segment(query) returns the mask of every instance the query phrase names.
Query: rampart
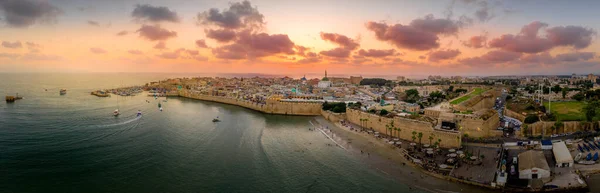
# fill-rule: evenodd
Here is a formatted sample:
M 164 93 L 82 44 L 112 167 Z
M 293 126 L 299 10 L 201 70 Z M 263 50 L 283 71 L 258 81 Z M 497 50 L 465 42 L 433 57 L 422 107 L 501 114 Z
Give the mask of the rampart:
M 429 144 L 429 136 L 433 136 L 433 143 L 439 139 L 441 139 L 440 146 L 449 148 L 458 147 L 461 143 L 461 136 L 460 132 L 441 130 L 435 129 L 431 123 L 417 120 L 399 117 L 389 118 L 348 108 L 346 114 L 346 119 L 352 123 L 362 126 L 364 128 L 372 129 L 381 133 L 386 134 L 406 140 L 412 141 L 413 131 L 417 133 L 422 133 L 423 135 L 421 142 L 425 144 Z M 394 127 L 399 128 L 399 132 L 395 130 L 389 130 L 387 126 L 394 120 Z M 418 138 L 414 141 L 418 143 Z
M 179 92 L 179 96 L 189 98 L 207 101 L 217 102 L 227 104 L 235 105 L 265 113 L 273 114 L 290 115 L 321 115 L 322 102 L 286 102 L 272 99 L 268 99 L 265 103 L 256 103 L 254 102 L 231 97 L 206 95 L 192 92 L 187 90 L 183 90 Z

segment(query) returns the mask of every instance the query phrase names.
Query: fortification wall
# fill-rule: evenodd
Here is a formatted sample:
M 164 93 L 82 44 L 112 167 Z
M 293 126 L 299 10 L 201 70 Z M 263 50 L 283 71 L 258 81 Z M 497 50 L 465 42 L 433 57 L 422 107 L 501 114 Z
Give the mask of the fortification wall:
M 580 122 L 574 121 L 567 122 L 563 122 L 563 127 L 555 130 L 555 131 L 552 130 L 552 126 L 556 123 L 552 121 L 546 122 L 548 121 L 541 121 L 528 125 L 528 129 L 530 132 L 532 136 L 541 136 L 539 135 L 549 136 L 553 134 L 569 133 L 574 132 L 581 130 L 581 126 Z
M 527 117 L 523 115 L 513 111 L 506 108 L 505 107 L 504 114 L 506 116 L 510 117 L 520 120 L 518 121 L 524 122 L 525 118 Z
M 459 128 L 462 133 L 467 134 L 471 137 L 477 138 L 482 137 L 493 137 L 502 135 L 502 132 L 497 132 L 496 130 L 498 126 L 499 120 L 499 116 L 496 114 L 485 120 L 475 117 L 461 117 L 456 119 L 458 119 L 457 123 Z
M 189 98 L 207 101 L 217 102 L 222 103 L 240 106 L 265 113 L 273 114 L 292 115 L 321 115 L 321 111 L 322 103 L 316 102 L 285 102 L 274 100 L 268 100 L 266 104 L 255 103 L 250 101 L 242 100 L 235 98 L 220 96 L 203 95 L 187 91 L 179 91 L 179 96 Z
M 334 113 L 330 111 L 321 110 L 321 114 L 325 119 L 335 123 L 340 121 L 346 119 L 346 114 L 344 113 Z
M 454 132 L 434 129 L 431 123 L 422 121 L 398 117 L 390 118 L 380 116 L 352 109 L 347 109 L 346 116 L 347 120 L 362 127 L 372 129 L 381 133 L 386 134 L 406 140 L 412 141 L 413 131 L 424 134 L 421 140 L 423 144 L 429 144 L 429 136 L 433 136 L 433 143 L 439 139 L 441 139 L 440 147 L 452 148 L 460 146 L 461 140 L 461 136 L 460 132 Z M 395 128 L 400 128 L 400 131 L 392 130 L 391 131 L 385 126 L 393 122 Z M 418 143 L 418 138 L 414 141 Z

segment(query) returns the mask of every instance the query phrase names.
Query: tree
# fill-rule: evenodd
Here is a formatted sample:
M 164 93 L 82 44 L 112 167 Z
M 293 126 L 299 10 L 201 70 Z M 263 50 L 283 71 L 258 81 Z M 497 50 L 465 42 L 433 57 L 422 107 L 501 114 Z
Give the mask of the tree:
M 415 131 L 413 131 L 412 134 L 412 141 L 415 142 L 417 132 Z
M 387 110 L 383 109 L 380 111 L 380 115 L 383 116 L 387 115 L 389 112 Z
M 406 102 L 413 103 L 414 103 L 420 99 L 418 91 L 415 89 L 410 89 L 405 91 L 406 97 L 404 101 Z
M 557 93 L 561 91 L 561 87 L 559 85 L 555 85 L 552 89 L 552 90 L 555 94 L 559 94 Z
M 437 143 L 437 144 L 438 149 L 441 144 L 442 139 L 438 138 Z
M 578 92 L 578 93 L 572 96 L 572 99 L 579 101 L 582 101 L 585 97 L 583 93 L 582 92 Z
M 428 144 L 433 145 L 432 142 L 432 141 L 434 138 L 433 134 L 432 133 L 429 137 L 429 139 L 430 143 Z
M 531 114 L 527 116 L 524 121 L 525 123 L 530 124 L 534 123 L 538 121 L 539 121 L 539 117 L 538 116 L 534 114 Z
M 397 136 L 398 138 L 401 131 L 401 128 L 395 128 L 397 132 Z
M 597 101 L 592 101 L 587 104 L 583 109 L 585 113 L 586 117 L 586 120 L 590 123 L 597 114 L 598 107 L 599 109 L 600 107 L 600 101 L 599 101 L 595 100 Z
M 561 130 L 559 129 L 563 128 L 564 124 L 561 120 L 559 120 L 555 122 L 553 126 L 556 128 L 553 130 Z
M 419 144 L 423 144 L 421 142 L 423 135 L 422 131 L 421 133 L 420 131 L 418 134 L 419 142 Z
M 449 92 L 453 92 L 454 88 L 455 87 L 451 85 L 451 87 L 450 85 L 447 91 Z
M 565 87 L 563 88 L 562 89 L 562 98 L 565 99 L 568 91 L 570 90 L 566 87 Z

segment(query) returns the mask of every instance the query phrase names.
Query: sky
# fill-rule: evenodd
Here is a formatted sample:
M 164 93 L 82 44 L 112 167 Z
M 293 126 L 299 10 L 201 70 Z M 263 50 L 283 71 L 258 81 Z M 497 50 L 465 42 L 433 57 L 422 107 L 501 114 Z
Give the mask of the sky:
M 292 1 L 270 0 L 235 1 L 197 0 L 144 1 L 140 0 L 0 0 L 0 72 L 131 72 L 300 74 L 321 73 L 326 70 L 331 74 L 405 76 L 423 75 L 462 76 L 579 74 L 600 73 L 600 44 L 597 40 L 600 14 L 596 9 L 600 6 L 600 1 L 534 0 L 421 0 L 417 1 L 351 0 L 314 0 Z

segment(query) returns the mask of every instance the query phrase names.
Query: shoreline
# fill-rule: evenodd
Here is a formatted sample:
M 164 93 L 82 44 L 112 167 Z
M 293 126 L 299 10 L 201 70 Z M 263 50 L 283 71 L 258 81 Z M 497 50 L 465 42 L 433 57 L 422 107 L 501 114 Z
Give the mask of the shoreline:
M 362 140 L 362 148 L 371 150 L 367 152 L 367 157 L 372 159 L 368 159 L 362 158 L 362 160 L 367 162 L 373 168 L 401 182 L 405 182 L 407 186 L 411 187 L 411 184 L 419 182 L 427 182 L 422 186 L 416 185 L 412 185 L 415 188 L 430 192 L 453 192 L 447 190 L 452 188 L 457 192 L 467 191 L 468 192 L 498 192 L 505 191 L 528 192 L 561 192 L 578 191 L 578 189 L 561 189 L 553 191 L 533 190 L 516 190 L 512 188 L 494 187 L 476 182 L 465 180 L 430 172 L 413 163 L 405 157 L 403 155 L 399 148 L 390 146 L 390 145 L 365 133 L 358 133 L 355 131 L 351 131 L 343 126 L 337 121 L 329 120 L 322 113 L 314 114 L 286 114 L 265 111 L 261 109 L 255 109 L 251 102 L 228 98 L 233 101 L 227 101 L 216 99 L 207 99 L 200 97 L 185 96 L 180 93 L 179 97 L 196 100 L 219 103 L 241 107 L 266 114 L 277 115 L 308 116 L 315 116 L 315 120 L 318 125 L 327 125 L 329 132 L 333 131 L 329 127 L 338 131 L 336 136 L 332 133 L 331 137 L 323 130 L 319 130 L 341 148 L 355 155 L 359 152 L 364 155 L 363 150 L 359 150 L 352 148 L 354 139 Z M 407 181 L 407 179 L 402 177 L 414 177 L 414 182 Z M 387 172 L 377 167 L 378 166 L 387 169 L 391 169 L 393 172 Z M 234 100 L 246 104 L 246 106 L 233 103 Z M 434 190 L 428 189 L 423 187 L 430 187 L 441 186 Z M 346 148 L 342 145 L 337 142 L 345 142 Z M 375 159 L 380 159 L 374 163 L 369 163 Z M 427 176 L 433 177 L 427 180 L 424 180 Z M 413 175 L 420 174 L 420 181 L 418 177 Z M 372 157 L 369 152 L 375 152 Z M 411 173 L 407 176 L 407 170 Z M 340 136 L 339 133 L 345 133 Z

